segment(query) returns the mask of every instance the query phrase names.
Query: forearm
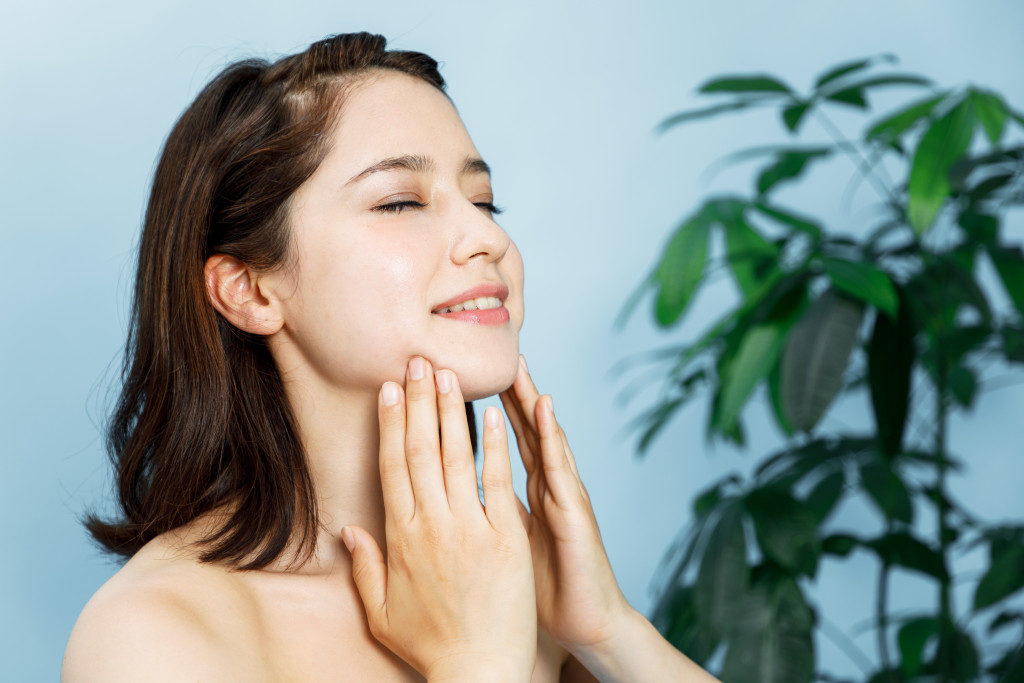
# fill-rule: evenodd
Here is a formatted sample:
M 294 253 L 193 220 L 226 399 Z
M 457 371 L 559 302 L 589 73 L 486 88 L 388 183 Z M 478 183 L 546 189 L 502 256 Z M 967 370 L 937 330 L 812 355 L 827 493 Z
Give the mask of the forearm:
M 608 639 L 599 646 L 583 649 L 574 649 L 570 652 L 594 676 L 604 683 L 618 682 L 663 681 L 706 683 L 717 680 L 668 642 L 642 614 L 631 608 L 621 620 L 617 635 Z

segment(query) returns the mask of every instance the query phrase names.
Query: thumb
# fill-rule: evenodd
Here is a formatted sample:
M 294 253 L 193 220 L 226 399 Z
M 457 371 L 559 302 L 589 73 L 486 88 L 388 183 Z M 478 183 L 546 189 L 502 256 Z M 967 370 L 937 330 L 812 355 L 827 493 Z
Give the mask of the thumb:
M 357 526 L 349 525 L 342 528 L 342 538 L 352 557 L 352 568 L 353 578 L 362 601 L 365 607 L 369 623 L 375 632 L 377 627 L 384 624 L 384 607 L 386 592 L 386 569 L 383 556 L 375 540 L 365 531 Z

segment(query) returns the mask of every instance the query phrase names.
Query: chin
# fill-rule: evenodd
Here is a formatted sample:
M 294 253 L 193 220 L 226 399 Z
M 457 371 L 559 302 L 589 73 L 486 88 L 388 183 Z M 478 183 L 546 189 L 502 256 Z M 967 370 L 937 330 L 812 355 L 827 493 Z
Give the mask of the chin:
M 451 368 L 457 374 L 464 401 L 469 402 L 497 395 L 512 386 L 518 371 L 518 353 L 514 353 L 509 361 L 503 361 L 500 365 L 490 364 L 482 369 L 468 368 L 461 371 L 455 367 Z

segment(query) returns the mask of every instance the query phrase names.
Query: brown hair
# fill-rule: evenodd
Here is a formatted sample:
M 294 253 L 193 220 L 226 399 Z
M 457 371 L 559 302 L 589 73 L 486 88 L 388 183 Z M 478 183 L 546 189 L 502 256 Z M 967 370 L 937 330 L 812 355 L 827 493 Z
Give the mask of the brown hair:
M 150 540 L 228 502 L 236 505 L 228 521 L 199 544 L 219 543 L 199 556 L 202 562 L 226 561 L 236 569 L 260 569 L 279 557 L 298 528 L 309 558 L 314 550 L 319 518 L 312 480 L 278 370 L 263 338 L 231 325 L 209 302 L 203 280 L 204 261 L 215 252 L 234 256 L 256 271 L 284 267 L 290 253 L 289 198 L 321 165 L 342 104 L 354 86 L 390 69 L 423 79 L 446 94 L 436 60 L 421 52 L 385 50 L 385 37 L 363 32 L 333 35 L 272 63 L 262 59 L 245 59 L 229 64 L 204 87 L 172 127 L 157 165 L 143 225 L 119 398 L 106 428 L 106 447 L 115 471 L 119 519 L 106 523 L 90 512 L 81 521 L 102 550 L 129 558 Z M 465 403 L 474 459 L 478 442 L 472 402 Z M 259 554 L 246 564 L 239 564 L 257 550 Z

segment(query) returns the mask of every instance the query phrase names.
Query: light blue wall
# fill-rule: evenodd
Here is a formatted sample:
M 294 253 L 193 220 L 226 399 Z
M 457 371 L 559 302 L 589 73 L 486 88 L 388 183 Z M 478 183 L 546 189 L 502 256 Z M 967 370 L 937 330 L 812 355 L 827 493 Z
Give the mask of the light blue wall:
M 731 467 L 743 470 L 779 441 L 761 404 L 746 412 L 752 453 L 703 445 L 704 403 L 694 404 L 675 419 L 644 461 L 635 460 L 625 427 L 656 395 L 650 390 L 623 408 L 613 398 L 635 374 L 612 379 L 607 370 L 625 355 L 693 337 L 734 294 L 724 280 L 703 295 L 684 326 L 667 334 L 652 327 L 647 304 L 622 334 L 612 333 L 611 321 L 679 218 L 709 191 L 749 189 L 751 165 L 738 165 L 706 182 L 701 173 L 728 151 L 783 138 L 774 114 L 754 112 L 678 129 L 658 138 L 651 131 L 663 117 L 701 102 L 692 91 L 709 76 L 731 71 L 774 71 L 801 89 L 831 63 L 884 52 L 898 53 L 903 67 L 951 85 L 972 81 L 993 87 L 1024 109 L 1024 5 L 1018 2 L 884 1 L 474 3 L 442 2 L 177 2 L 21 3 L 4 11 L 0 58 L 0 150 L 0 431 L 5 468 L 0 484 L 4 558 L 0 570 L 0 642 L 5 680 L 54 680 L 70 628 L 85 601 L 116 569 L 90 546 L 74 518 L 83 508 L 109 499 L 110 476 L 98 428 L 111 401 L 125 333 L 132 255 L 158 150 L 176 117 L 213 74 L 232 59 L 290 53 L 330 33 L 364 30 L 385 34 L 391 47 L 424 51 L 440 61 L 452 95 L 478 148 L 494 167 L 497 201 L 508 209 L 501 219 L 525 258 L 527 315 L 520 343 L 542 392 L 552 392 L 593 501 L 612 562 L 626 596 L 643 613 L 653 605 L 649 585 L 664 550 L 688 518 L 691 494 Z M 951 430 L 952 447 L 971 467 L 953 486 L 954 494 L 989 519 L 1021 516 L 1022 387 L 996 389 Z M 838 158 L 819 182 L 781 191 L 779 200 L 818 214 L 836 228 L 857 233 L 869 224 L 872 189 L 863 185 L 845 211 L 839 201 L 852 167 Z M 815 593 L 838 628 L 851 632 L 869 617 L 874 567 L 867 557 L 843 564 L 826 563 Z M 848 400 L 831 412 L 826 427 L 867 424 L 866 404 Z M 910 577 L 896 577 L 894 603 L 906 607 L 931 594 Z M 856 665 L 826 638 L 819 653 L 833 673 L 856 674 Z M 857 529 L 877 525 L 871 511 L 853 504 L 841 510 L 838 522 Z M 833 118 L 851 135 L 860 134 L 863 119 L 837 108 Z M 908 93 L 893 90 L 873 99 L 879 113 Z M 875 650 L 873 634 L 861 627 L 853 640 L 869 654 Z M 823 140 L 824 130 L 811 121 L 808 140 Z M 1019 213 L 1011 225 L 1021 235 Z

